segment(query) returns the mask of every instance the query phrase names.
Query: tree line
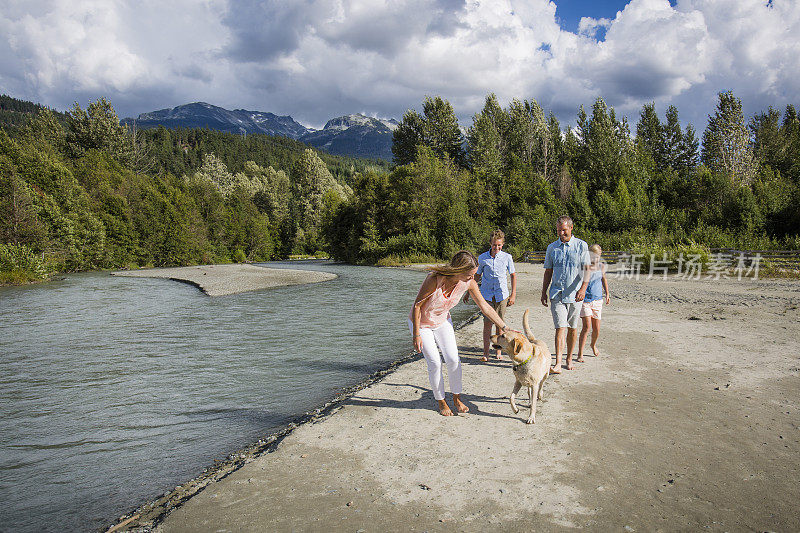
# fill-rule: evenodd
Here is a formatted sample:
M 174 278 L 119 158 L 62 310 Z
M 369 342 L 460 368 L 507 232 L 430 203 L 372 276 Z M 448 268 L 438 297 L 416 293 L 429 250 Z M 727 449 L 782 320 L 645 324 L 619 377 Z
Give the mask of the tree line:
M 408 110 L 394 134 L 393 154 L 396 166 L 389 174 L 365 173 L 353 184 L 354 198 L 338 212 L 328 231 L 334 257 L 355 262 L 444 258 L 460 248 L 479 250 L 486 246 L 490 229 L 501 228 L 507 233 L 509 249 L 518 256 L 524 249 L 541 250 L 554 239 L 554 222 L 559 215 L 568 214 L 575 220 L 575 233 L 606 248 L 646 252 L 676 250 L 683 247 L 800 249 L 800 125 L 795 107 L 789 104 L 783 113 L 771 108 L 745 121 L 741 101 L 730 92 L 722 92 L 700 141 L 692 125 L 682 128 L 676 107 L 669 105 L 662 120 L 652 102 L 643 106 L 633 132 L 629 123 L 599 97 L 589 109 L 578 108 L 575 127 L 562 128 L 554 114 L 547 114 L 535 100 L 513 100 L 504 108 L 491 93 L 464 135 L 450 103 L 439 97 L 425 98 L 421 112 Z
M 575 128 L 564 128 L 534 100 L 514 100 L 504 107 L 490 94 L 464 134 L 451 104 L 438 96 L 424 99 L 421 112 L 409 109 L 394 134 L 393 163 L 331 156 L 286 138 L 258 135 L 243 136 L 204 129 L 136 129 L 122 126 L 111 104 L 102 98 L 82 109 L 77 103 L 65 114 L 4 96 L 0 130 L 0 282 L 20 282 L 58 271 L 279 259 L 295 254 L 328 254 L 338 260 L 366 264 L 440 260 L 463 248 L 480 251 L 494 227 L 505 230 L 512 253 L 543 248 L 553 239 L 553 223 L 560 214 L 572 215 L 576 233 L 609 249 L 650 249 L 691 246 L 800 249 L 800 124 L 791 104 L 782 113 L 771 108 L 746 121 L 739 98 L 723 92 L 700 140 L 691 124 L 682 129 L 676 107 L 669 106 L 662 120 L 653 104 L 644 105 L 634 129 L 601 99 L 578 109 Z
M 48 273 L 110 268 L 124 268 L 279 259 L 295 254 L 321 253 L 328 245 L 321 226 L 354 194 L 348 183 L 363 172 L 387 172 L 388 162 L 327 155 L 290 139 L 260 135 L 243 136 L 204 129 L 180 130 L 138 130 L 122 126 L 111 104 L 102 98 L 84 108 L 76 103 L 66 114 L 19 101 L 14 105 L 13 120 L 0 120 L 0 283 L 16 283 L 43 277 Z

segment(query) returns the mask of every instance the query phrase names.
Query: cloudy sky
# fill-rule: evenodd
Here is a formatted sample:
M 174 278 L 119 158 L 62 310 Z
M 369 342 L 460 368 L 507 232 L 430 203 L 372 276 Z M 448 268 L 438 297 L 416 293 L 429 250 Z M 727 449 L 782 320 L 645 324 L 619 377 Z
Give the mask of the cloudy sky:
M 122 117 L 200 100 L 230 109 L 241 108 L 287 114 L 306 125 L 320 128 L 328 118 L 356 112 L 384 118 L 400 118 L 409 107 L 419 109 L 425 95 L 440 95 L 451 102 L 466 127 L 488 93 L 495 92 L 504 105 L 514 98 L 535 99 L 564 123 L 574 123 L 578 105 L 590 106 L 599 95 L 635 124 L 642 104 L 654 101 L 662 118 L 668 104 L 677 105 L 681 119 L 702 130 L 721 90 L 731 90 L 742 99 L 748 115 L 773 106 L 781 110 L 789 103 L 800 104 L 800 4 L 797 0 L 384 0 L 0 0 L 0 92 L 65 110 L 76 100 L 83 106 L 103 96 L 109 99 Z

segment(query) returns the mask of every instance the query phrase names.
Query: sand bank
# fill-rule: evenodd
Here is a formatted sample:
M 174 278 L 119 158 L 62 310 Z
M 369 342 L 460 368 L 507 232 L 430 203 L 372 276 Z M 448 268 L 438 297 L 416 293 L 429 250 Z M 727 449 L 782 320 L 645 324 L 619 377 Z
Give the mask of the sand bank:
M 576 527 L 633 531 L 709 529 L 713 531 L 761 530 L 800 531 L 800 517 L 796 504 L 800 495 L 800 284 L 796 281 L 753 281 L 617 280 L 610 278 L 614 302 L 605 309 L 600 346 L 603 354 L 547 380 L 534 426 L 524 424 L 525 410 L 513 415 L 507 400 L 513 381 L 508 361 L 480 362 L 480 320 L 456 333 L 464 366 L 465 400 L 472 411 L 465 415 L 445 419 L 435 411 L 424 361 L 416 359 L 354 394 L 319 419 L 293 429 L 258 456 L 242 454 L 239 469 L 204 481 L 203 490 L 164 517 L 146 513 L 129 524 L 162 531 L 387 531 L 391 530 L 480 531 L 500 527 L 503 531 L 559 530 Z M 509 309 L 508 323 L 520 327 L 523 310 L 530 306 L 532 330 L 552 348 L 552 324 L 548 310 L 540 305 L 541 265 L 518 265 L 518 304 Z M 182 502 L 179 493 L 173 493 L 175 505 Z
M 290 285 L 320 282 L 337 278 L 336 274 L 323 272 L 300 270 L 267 268 L 248 264 L 228 264 L 226 265 L 209 265 L 168 268 L 159 268 L 113 272 L 112 275 L 120 276 L 164 278 L 193 284 L 210 296 L 217 296 Z

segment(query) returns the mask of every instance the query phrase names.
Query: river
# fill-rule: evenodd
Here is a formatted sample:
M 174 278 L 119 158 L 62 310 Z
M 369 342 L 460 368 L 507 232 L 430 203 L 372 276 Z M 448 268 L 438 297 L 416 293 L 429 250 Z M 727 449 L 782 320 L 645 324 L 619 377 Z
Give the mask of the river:
M 0 288 L 0 502 L 0 531 L 91 531 L 107 527 L 119 516 L 198 475 L 214 461 L 265 436 L 332 398 L 339 389 L 356 383 L 410 351 L 411 343 L 406 318 L 424 273 L 410 270 L 348 266 L 324 262 L 265 263 L 267 267 L 321 270 L 338 274 L 337 280 L 210 298 L 192 286 L 163 279 L 116 277 L 106 273 L 72 274 L 38 285 Z M 461 304 L 453 313 L 456 320 L 469 316 L 475 308 Z

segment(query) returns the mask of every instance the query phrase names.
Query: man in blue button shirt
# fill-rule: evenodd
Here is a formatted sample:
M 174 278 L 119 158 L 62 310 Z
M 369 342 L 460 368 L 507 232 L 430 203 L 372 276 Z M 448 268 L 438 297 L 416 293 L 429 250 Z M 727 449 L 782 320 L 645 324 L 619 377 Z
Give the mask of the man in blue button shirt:
M 576 346 L 577 328 L 580 321 L 580 303 L 584 298 L 590 275 L 589 269 L 590 261 L 587 243 L 572 235 L 573 221 L 569 216 L 563 216 L 558 219 L 556 226 L 558 239 L 547 247 L 544 265 L 545 269 L 541 297 L 542 304 L 548 307 L 548 296 L 555 329 L 555 344 L 556 362 L 550 373 L 561 373 L 561 358 L 564 346 L 565 334 L 567 343 L 566 368 L 572 370 L 572 354 Z
M 506 306 L 514 305 L 516 294 L 516 277 L 513 259 L 511 255 L 502 251 L 505 237 L 504 233 L 498 229 L 493 232 L 490 238 L 490 249 L 479 256 L 478 261 L 478 268 L 475 278 L 480 285 L 480 290 L 483 297 L 503 319 Z M 483 340 L 483 361 L 488 361 L 492 323 L 484 317 Z M 509 295 L 507 274 L 510 274 L 511 282 L 511 291 Z M 502 359 L 501 351 L 497 350 L 496 355 L 497 359 Z M 497 335 L 501 334 L 498 328 Z

